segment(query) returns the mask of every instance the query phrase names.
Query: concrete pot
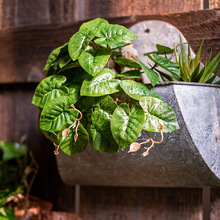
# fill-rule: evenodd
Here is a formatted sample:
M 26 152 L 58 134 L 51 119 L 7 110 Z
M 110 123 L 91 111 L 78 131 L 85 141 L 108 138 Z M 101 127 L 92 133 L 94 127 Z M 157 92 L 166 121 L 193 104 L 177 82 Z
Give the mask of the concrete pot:
M 177 116 L 180 129 L 174 132 L 165 134 L 164 140 L 162 144 L 157 145 L 152 149 L 147 157 L 142 157 L 143 149 L 133 153 L 127 153 L 129 149 L 113 154 L 105 153 L 96 151 L 90 146 L 83 152 L 77 155 L 69 156 L 60 151 L 60 153 L 57 157 L 57 163 L 60 175 L 65 184 L 72 185 L 76 184 L 91 185 L 128 186 L 178 187 L 187 187 L 220 186 L 220 90 L 220 86 L 195 83 L 163 83 L 153 89 L 162 96 L 164 101 L 168 103 L 174 110 Z M 138 139 L 141 142 L 147 139 L 147 134 L 143 131 Z M 156 139 L 160 138 L 159 133 L 151 136 Z

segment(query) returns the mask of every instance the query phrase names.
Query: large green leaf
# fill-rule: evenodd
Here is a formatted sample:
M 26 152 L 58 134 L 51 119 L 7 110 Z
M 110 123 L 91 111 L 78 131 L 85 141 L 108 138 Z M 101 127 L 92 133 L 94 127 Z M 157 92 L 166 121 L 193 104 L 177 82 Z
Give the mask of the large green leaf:
M 100 31 L 97 35 L 97 39 L 95 39 L 95 43 L 100 44 L 110 44 L 134 39 L 137 38 L 131 31 L 124 27 L 120 25 L 116 25 L 110 24 L 109 25 L 105 25 Z
M 74 123 L 74 122 L 78 116 L 78 111 L 75 110 L 70 107 L 71 103 L 71 101 L 68 96 L 62 96 L 64 97 L 59 97 L 50 102 L 42 111 L 40 116 L 39 123 L 41 129 L 46 131 L 53 132 L 58 131 L 67 123 Z
M 96 49 L 98 50 L 88 49 L 90 50 L 85 50 L 80 56 L 78 60 L 83 69 L 87 72 L 93 76 L 94 76 L 102 70 L 107 63 L 110 57 L 110 52 L 104 49 Z
M 145 121 L 144 126 L 143 128 L 148 131 L 155 132 L 160 132 L 160 129 L 158 129 L 159 124 L 163 125 L 163 132 L 169 132 L 177 130 L 179 128 L 175 113 L 174 112 L 170 106 L 159 99 L 152 97 L 142 97 L 139 102 L 145 113 Z
M 75 104 L 80 98 L 80 94 L 81 84 L 77 83 L 73 83 L 71 84 L 70 84 L 68 88 L 69 88 L 69 97 L 72 104 Z
M 0 207 L 0 219 L 3 220 L 16 220 L 14 213 L 14 208 L 10 207 Z
M 109 23 L 106 20 L 98 18 L 98 19 L 93 20 L 83 24 L 80 28 L 80 30 L 71 37 L 68 44 L 68 49 L 70 56 L 74 62 L 77 59 L 86 48 L 89 44 L 90 41 L 95 37 L 102 27 L 103 27 Z
M 71 127 L 69 130 L 69 133 L 67 137 L 63 137 L 62 133 L 64 129 L 67 129 L 72 125 L 68 123 L 62 128 L 57 137 L 58 137 L 59 145 L 65 154 L 70 155 L 76 154 L 82 152 L 86 147 L 88 143 L 89 137 L 89 136 L 86 130 L 81 123 L 79 126 L 77 130 L 78 137 L 75 143 L 75 136 L 76 132 L 75 128 Z
M 132 143 L 137 139 L 143 127 L 143 126 L 145 119 L 145 115 L 143 109 L 138 105 L 134 106 L 130 113 L 130 111 L 129 107 L 127 104 L 123 103 L 116 108 L 112 116 L 111 123 L 111 129 L 113 137 L 120 147 L 125 148 Z
M 155 86 L 159 81 L 159 77 L 157 73 L 150 69 L 143 63 L 139 60 L 133 57 L 138 63 L 141 67 L 147 76 L 153 86 Z
M 151 96 L 159 98 L 161 98 L 161 96 L 155 92 L 146 85 L 142 83 L 136 82 L 132 80 L 122 80 L 120 83 L 121 88 L 125 91 L 124 92 L 134 99 L 138 100 L 143 97 L 146 96 Z
M 50 54 L 46 63 L 46 64 L 44 68 L 44 70 L 48 71 L 50 68 L 50 67 L 55 65 L 55 64 L 61 56 L 62 56 L 66 53 L 68 52 L 68 43 L 65 43 L 65 44 L 53 50 Z
M 17 143 L 13 143 L 9 142 L 0 141 L 0 150 L 1 148 L 3 153 L 2 157 L 3 161 L 7 161 L 9 160 L 16 159 L 25 155 L 26 155 L 27 151 L 27 146 L 22 144 Z
M 57 97 L 64 96 L 68 95 L 68 88 L 64 86 L 62 86 L 65 82 L 66 81 L 66 77 L 65 76 L 57 75 L 52 75 L 54 76 L 50 76 L 42 80 L 38 85 L 36 89 L 33 97 L 32 104 L 33 104 L 41 108 L 45 107 L 44 106 L 55 98 Z
M 103 95 L 110 94 L 117 92 L 120 90 L 120 85 L 119 87 L 120 81 L 121 80 L 112 79 L 115 77 L 115 73 L 112 70 L 105 68 L 106 69 L 102 69 L 101 72 L 94 77 L 93 78 L 91 77 L 88 79 L 84 80 L 84 81 L 81 88 L 81 93 L 80 91 L 81 96 L 89 96 L 98 97 Z

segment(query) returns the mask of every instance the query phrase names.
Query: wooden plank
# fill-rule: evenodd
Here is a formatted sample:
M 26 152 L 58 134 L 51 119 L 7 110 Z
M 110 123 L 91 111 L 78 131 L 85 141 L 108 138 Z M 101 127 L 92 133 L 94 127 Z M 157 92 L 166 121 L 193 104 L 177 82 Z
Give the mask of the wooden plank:
M 220 1 L 218 0 L 209 0 L 209 9 L 211 9 L 220 8 Z
M 191 0 L 176 1 L 168 0 L 153 0 L 155 1 L 147 0 L 143 1 L 141 0 L 137 0 L 135 1 L 134 10 L 134 15 L 154 15 L 158 14 L 175 13 L 180 13 L 187 12 L 195 10 L 201 10 L 202 8 L 202 1 L 200 0 L 191 1 Z
M 78 22 L 67 26 L 59 25 L 48 25 L 29 28 L 24 28 L 9 30 L 4 30 L 0 31 L 0 47 L 3 51 L 0 55 L 0 60 L 1 72 L 0 83 L 8 83 L 39 82 L 45 75 L 42 70 L 50 51 L 68 41 L 71 36 L 76 32 L 82 22 Z M 138 22 L 146 20 L 160 20 L 168 22 L 172 24 L 178 28 L 190 42 L 192 48 L 196 51 L 203 38 L 207 38 L 203 47 L 202 60 L 207 60 L 211 46 L 213 50 L 213 55 L 215 55 L 219 49 L 220 33 L 220 9 L 215 9 L 213 10 L 207 10 L 190 12 L 188 13 L 160 15 L 154 15 L 130 17 L 112 18 L 107 20 L 111 23 L 116 23 L 124 25 L 128 27 Z
M 85 6 L 84 7 L 84 19 L 87 20 L 92 19 L 97 17 L 101 17 L 109 19 L 109 18 L 120 17 L 132 16 L 133 14 L 133 10 L 135 3 L 131 0 L 119 0 L 121 1 L 115 0 L 87 0 L 89 1 L 84 1 Z
M 99 220 L 103 219 L 107 220 L 124 219 L 136 219 L 140 220 L 144 219 L 155 220 L 168 220 L 172 219 L 179 220 L 202 220 L 202 189 L 184 189 L 176 188 L 172 189 L 166 188 L 135 188 L 105 187 L 97 187 L 81 186 L 81 210 L 80 215 L 83 219 L 90 220 L 94 219 Z
M 33 1 L 27 0 L 18 1 L 12 0 L 0 0 L 0 29 L 7 29 L 17 27 L 21 27 L 37 25 L 56 24 L 70 22 L 75 22 L 77 17 L 77 9 L 76 0 L 52 0 L 54 1 L 44 0 Z
M 19 142 L 21 137 L 24 135 L 27 137 L 24 143 L 26 144 L 33 153 L 35 159 L 40 167 L 38 175 L 33 185 L 31 193 L 47 201 L 51 201 L 55 210 L 74 212 L 74 206 L 75 188 L 73 187 L 67 186 L 62 183 L 57 170 L 55 158 L 53 151 L 54 149 L 52 143 L 47 140 L 41 133 L 38 124 L 38 114 L 39 116 L 38 108 L 31 104 L 32 98 L 36 84 L 24 84 L 18 85 L 0 85 L 0 140 L 16 142 Z

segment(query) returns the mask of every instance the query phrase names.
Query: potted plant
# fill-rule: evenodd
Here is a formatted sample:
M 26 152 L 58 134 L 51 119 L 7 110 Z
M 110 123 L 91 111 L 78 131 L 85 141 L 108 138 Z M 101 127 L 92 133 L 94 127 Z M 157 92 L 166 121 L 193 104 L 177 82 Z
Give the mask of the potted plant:
M 47 77 L 40 82 L 35 91 L 32 103 L 40 108 L 39 125 L 42 132 L 55 146 L 54 154 L 58 155 L 57 160 L 61 177 L 67 184 L 82 183 L 80 184 L 113 185 L 147 185 L 148 175 L 152 173 L 161 175 L 161 171 L 158 167 L 164 159 L 157 161 L 154 156 L 146 158 L 151 148 L 164 140 L 163 133 L 175 131 L 179 128 L 175 113 L 169 105 L 161 100 L 161 96 L 151 89 L 159 82 L 159 75 L 134 56 L 130 59 L 126 58 L 123 53 L 123 49 L 129 46 L 129 42 L 137 37 L 132 32 L 123 26 L 110 24 L 104 19 L 98 18 L 82 24 L 78 31 L 70 38 L 69 42 L 52 51 L 48 59 L 44 70 L 48 71 Z M 146 74 L 150 81 L 151 85 L 147 85 L 132 79 L 139 79 L 142 72 Z M 155 141 L 150 132 L 161 133 L 160 141 Z M 144 173 L 153 161 L 153 169 L 148 172 Z M 165 143 L 171 145 L 170 138 L 166 137 Z M 155 185 L 160 184 L 157 180 L 151 182 Z M 126 71 L 124 67 L 132 68 Z M 156 150 L 158 158 L 160 153 Z M 88 143 L 92 145 L 87 147 Z

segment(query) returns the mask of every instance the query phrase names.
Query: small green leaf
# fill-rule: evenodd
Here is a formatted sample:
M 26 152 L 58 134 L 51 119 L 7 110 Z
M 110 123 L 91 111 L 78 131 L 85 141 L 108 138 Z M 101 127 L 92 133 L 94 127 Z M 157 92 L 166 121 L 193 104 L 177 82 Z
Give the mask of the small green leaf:
M 81 84 L 77 83 L 73 83 L 69 85 L 68 90 L 69 88 L 69 93 L 68 95 L 71 103 L 74 104 L 80 99 L 80 94 Z
M 158 44 L 156 44 L 157 52 L 157 54 L 172 54 L 174 51 L 174 49 L 172 49 L 166 46 Z
M 107 138 L 100 132 L 94 127 L 96 126 L 92 124 L 89 126 L 90 140 L 92 147 L 98 151 L 112 153 L 118 152 L 118 148 L 119 148 L 117 144 L 113 143 L 112 142 L 109 138 Z
M 95 43 L 100 44 L 109 44 L 121 42 L 135 39 L 136 38 L 137 38 L 132 32 L 123 26 L 119 25 L 116 25 L 110 24 L 105 26 L 104 26 L 97 35 L 95 41 Z
M 87 146 L 89 138 L 89 136 L 86 130 L 81 123 L 79 126 L 77 130 L 78 137 L 75 143 L 75 138 L 76 132 L 75 128 L 71 127 L 69 133 L 67 137 L 63 137 L 62 133 L 64 129 L 67 129 L 72 125 L 68 123 L 69 124 L 64 125 L 58 135 L 59 145 L 60 147 L 63 151 L 65 153 L 68 155 L 73 155 L 82 152 Z
M 10 207 L 0 207 L 0 219 L 3 220 L 16 220 L 14 213 L 14 208 Z
M 116 42 L 118 43 L 114 43 L 108 44 L 108 45 L 111 50 L 113 50 L 127 46 L 131 44 L 132 43 L 122 42 Z
M 105 97 L 100 98 L 97 104 L 97 105 L 92 113 L 91 118 L 91 125 L 90 130 L 93 135 L 92 140 L 96 140 L 95 143 L 96 143 L 94 147 L 96 150 L 108 152 L 117 152 L 118 150 L 118 146 L 113 137 L 111 131 L 110 124 L 112 115 L 117 105 L 116 104 L 113 99 L 109 96 L 105 96 Z M 104 143 L 109 143 L 109 145 L 102 144 L 100 143 L 104 141 Z
M 69 92 L 67 87 L 62 86 L 65 82 L 66 81 L 66 77 L 65 76 L 57 75 L 52 75 L 54 76 L 50 76 L 42 80 L 39 84 L 36 89 L 33 97 L 32 104 L 33 104 L 41 108 L 42 108 L 51 101 L 55 98 L 58 97 L 62 96 L 66 96 L 68 93 Z
M 39 123 L 41 129 L 46 131 L 53 132 L 58 131 L 67 123 L 74 123 L 74 122 L 78 116 L 78 111 L 75 110 L 70 107 L 71 103 L 71 101 L 68 96 L 62 96 L 64 97 L 59 97 L 50 102 L 42 111 L 40 116 Z
M 146 74 L 152 85 L 153 86 L 155 86 L 159 81 L 159 77 L 157 73 L 145 66 L 146 65 L 139 60 L 134 57 L 133 57 L 138 63 Z
M 120 83 L 121 88 L 123 89 L 125 93 L 134 99 L 138 100 L 143 97 L 147 96 L 151 96 L 159 98 L 161 98 L 161 96 L 149 88 L 148 87 L 148 86 L 142 83 L 136 82 L 132 80 L 122 80 Z
M 107 20 L 101 18 L 97 18 L 90 21 L 86 22 L 85 22 L 80 26 L 80 30 L 85 29 L 94 30 L 98 30 L 106 25 L 108 25 L 109 24 Z
M 27 151 L 27 146 L 22 144 L 22 145 L 18 143 L 14 143 L 8 142 L 0 141 L 0 148 L 2 149 L 3 155 L 3 161 L 7 161 L 9 160 L 16 159 L 25 155 L 26 155 Z
M 104 69 L 102 69 L 100 73 L 95 76 L 95 77 L 84 80 L 84 81 L 81 88 L 81 93 L 80 91 L 81 96 L 89 96 L 98 97 L 103 95 L 110 94 L 117 92 L 120 90 L 120 85 L 119 87 L 120 81 L 121 80 L 112 79 L 115 77 L 115 73 L 111 70 L 106 68 Z
M 65 43 L 65 44 L 53 50 L 50 54 L 47 61 L 45 66 L 44 69 L 44 70 L 48 71 L 50 68 L 50 67 L 54 66 L 57 61 L 58 61 L 60 57 L 64 55 L 64 54 L 68 52 L 68 43 Z
M 158 128 L 159 124 L 163 125 L 163 132 L 170 132 L 179 129 L 178 123 L 174 112 L 170 106 L 159 99 L 152 97 L 142 97 L 139 102 L 145 113 L 145 121 L 143 129 L 153 132 L 161 132 Z
M 110 52 L 104 49 L 98 49 L 96 50 L 91 49 L 83 51 L 78 60 L 83 69 L 87 72 L 93 76 L 94 76 L 102 70 L 107 63 L 110 57 Z
M 121 73 L 116 74 L 116 77 L 119 77 L 124 78 L 122 77 L 131 78 L 139 78 L 140 76 L 140 71 L 136 70 L 131 70 Z
M 66 56 L 61 57 L 59 64 L 59 66 L 61 69 L 67 65 L 71 60 L 71 56 L 70 58 L 69 54 L 64 55 Z
M 115 60 L 116 63 L 122 66 L 133 68 L 137 68 L 137 69 L 141 68 L 139 64 L 132 60 L 121 57 L 118 57 L 117 60 Z
M 127 104 L 123 103 L 116 108 L 112 116 L 111 123 L 111 128 L 112 134 L 115 140 L 121 148 L 125 148 L 132 143 L 137 139 L 143 127 L 143 126 L 145 119 L 145 115 L 143 109 L 138 105 L 134 106 L 130 113 L 130 111 L 129 107 Z

